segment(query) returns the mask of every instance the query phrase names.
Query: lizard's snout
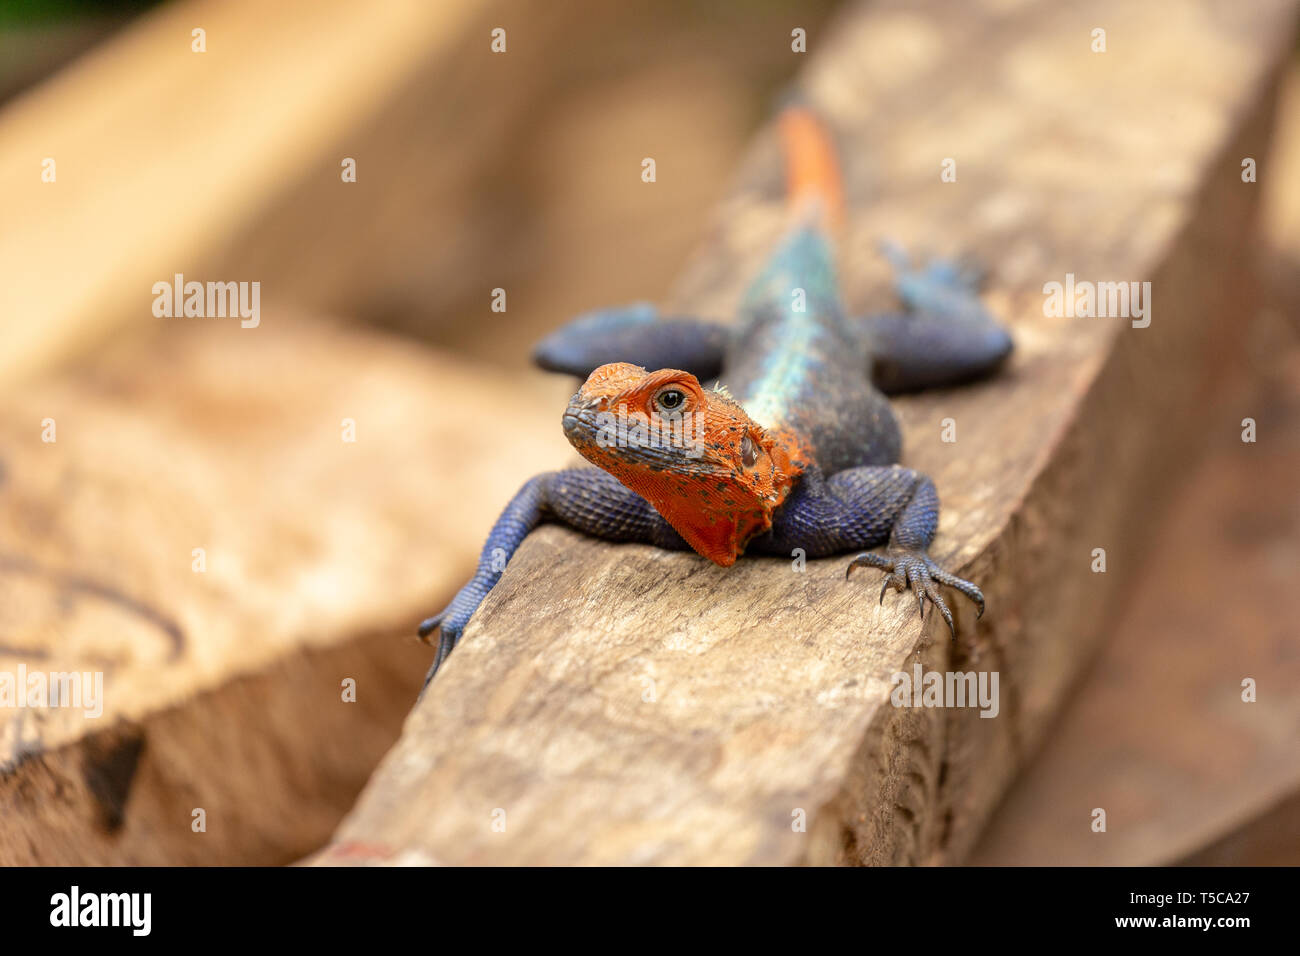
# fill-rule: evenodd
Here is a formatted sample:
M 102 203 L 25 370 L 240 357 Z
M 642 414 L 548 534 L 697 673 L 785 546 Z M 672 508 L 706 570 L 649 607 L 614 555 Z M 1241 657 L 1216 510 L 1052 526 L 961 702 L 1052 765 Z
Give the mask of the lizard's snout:
M 596 416 L 604 409 L 604 400 L 600 397 L 586 397 L 580 392 L 573 396 L 565 410 L 562 420 L 563 430 L 571 442 L 579 441 L 593 433 L 597 427 Z

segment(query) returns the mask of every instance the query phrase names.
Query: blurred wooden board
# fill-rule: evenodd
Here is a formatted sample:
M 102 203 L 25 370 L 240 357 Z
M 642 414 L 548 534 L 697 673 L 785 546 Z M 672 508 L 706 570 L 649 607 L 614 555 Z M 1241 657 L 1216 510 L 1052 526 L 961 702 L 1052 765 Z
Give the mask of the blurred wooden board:
M 478 13 L 463 42 L 426 61 L 383 108 L 367 116 L 223 250 L 217 274 L 266 276 L 266 291 L 299 305 L 393 328 L 494 364 L 525 369 L 532 344 L 568 317 L 597 303 L 630 301 L 669 284 L 693 249 L 706 213 L 728 180 L 766 105 L 766 93 L 804 62 L 786 44 L 790 11 L 774 7 L 700 5 L 692 0 L 639 0 L 612 5 L 602 0 L 498 0 Z M 509 292 L 510 317 L 488 336 L 462 316 L 478 312 L 497 286 Z M 837 0 L 811 0 L 799 6 L 799 22 L 814 35 Z M 339 189 L 338 150 L 358 157 L 358 182 Z M 652 144 L 661 174 L 652 188 L 641 181 L 641 163 Z M 490 27 L 508 29 L 508 54 L 493 54 L 487 41 Z
M 783 560 L 748 560 L 724 571 L 693 556 L 603 544 L 551 527 L 530 537 L 320 862 L 440 861 L 454 863 L 939 863 L 963 860 L 1004 787 L 1041 740 L 1048 720 L 1096 647 L 1154 522 L 1162 490 L 1184 467 L 1208 373 L 1233 343 L 1232 325 L 1250 309 L 1247 247 L 1256 195 L 1240 182 L 1240 157 L 1265 153 L 1273 88 L 1295 11 L 1289 2 L 1224 6 L 1109 3 L 1091 6 L 932 3 L 853 7 L 815 53 L 806 86 L 843 137 L 851 207 L 843 270 L 851 308 L 880 308 L 884 274 L 871 250 L 878 237 L 978 257 L 992 268 L 990 304 L 1013 322 L 1019 349 L 1006 375 L 984 386 L 903 401 L 907 463 L 933 475 L 945 505 L 934 557 L 985 587 L 990 611 L 980 623 L 959 604 L 960 642 L 951 645 L 936 618 L 921 626 L 909 599 L 877 604 L 872 581 L 844 582 L 844 559 L 813 562 L 799 575 Z M 706 314 L 726 315 L 781 228 L 780 164 L 765 134 L 674 300 Z M 1123 320 L 1043 318 L 1042 285 L 1071 273 L 1097 281 L 1152 281 L 1156 305 L 1152 327 L 1135 331 Z M 920 663 L 926 670 L 999 671 L 1002 710 L 990 721 L 973 710 L 897 709 L 889 704 L 892 674 Z M 1110 52 L 1090 53 L 1091 30 L 1104 23 Z M 1111 573 L 1091 573 L 1093 548 L 1106 548 Z M 944 157 L 958 159 L 958 183 L 939 182 Z M 939 440 L 944 418 L 958 422 L 957 443 Z M 1190 83 L 1187 62 L 1217 64 Z M 791 826 L 805 812 L 807 833 Z
M 1268 254 L 1259 256 L 1266 297 L 1247 329 L 1245 360 L 1218 389 L 1217 409 L 1207 422 L 1204 457 L 1177 495 L 1135 592 L 1109 643 L 1039 756 L 1009 792 L 969 862 L 988 864 L 1128 864 L 1264 865 L 1300 862 L 1300 717 L 1293 623 L 1298 613 L 1293 581 L 1300 558 L 1300 215 L 1300 65 L 1293 60 L 1285 73 L 1273 150 L 1263 163 L 1261 224 Z M 1105 836 L 1078 829 L 1083 803 L 1113 810 Z M 1253 674 L 1261 688 L 1256 704 L 1241 703 L 1239 681 Z M 1242 445 L 1239 432 L 1243 416 L 1259 421 L 1258 444 Z M 1223 568 L 1231 568 L 1232 585 L 1224 586 Z
M 0 382 L 30 374 L 70 353 L 92 349 L 111 328 L 149 313 L 153 283 L 180 272 L 204 279 L 260 280 L 262 275 L 195 276 L 286 188 L 392 96 L 419 66 L 462 40 L 461 31 L 484 6 L 465 0 L 392 0 L 374 5 L 339 0 L 189 0 L 162 6 L 46 83 L 17 98 L 0 111 L 0 262 L 5 262 L 5 281 L 0 284 Z M 192 52 L 191 30 L 206 30 L 206 53 Z M 43 161 L 54 159 L 56 181 L 42 182 Z M 334 156 L 335 183 L 344 188 L 337 174 L 344 153 Z
M 1300 562 L 1300 441 L 1300 361 L 1293 361 L 1288 404 L 1243 403 L 1243 414 L 1256 413 L 1262 426 L 1258 445 L 1242 445 L 1237 422 L 1221 418 L 1212 456 L 1178 500 L 1148 564 L 1143 566 L 1132 607 L 1031 770 L 1013 788 L 970 862 L 981 864 L 1148 865 L 1178 862 L 1300 796 L 1300 671 L 1294 631 L 1300 605 L 1294 582 Z M 1098 806 L 1107 810 L 1107 833 L 1092 833 L 1090 813 Z M 1257 701 L 1242 702 L 1242 680 L 1257 682 Z
M 1295 583 L 1300 561 L 1300 349 L 1296 289 L 1289 301 L 1271 302 L 1256 349 L 1262 353 L 1222 395 L 1220 414 L 1207 419 L 1205 459 L 1176 497 L 1118 627 L 1037 759 L 1011 789 L 969 862 L 988 865 L 1297 864 L 1300 860 L 1300 669 L 1295 633 L 1300 605 Z M 1258 443 L 1240 441 L 1242 417 L 1258 420 Z M 1091 832 L 1091 811 L 1100 806 L 1108 813 L 1106 833 Z M 1242 701 L 1242 681 L 1250 677 L 1258 684 L 1256 702 Z
M 351 332 L 277 313 L 250 330 L 229 319 L 156 320 L 155 334 L 122 340 L 66 374 L 0 393 L 0 675 L 96 672 L 103 674 L 102 716 L 71 708 L 0 706 L 0 864 L 285 863 L 321 845 L 395 735 L 433 655 L 413 637 L 416 623 L 459 587 L 498 508 L 537 465 L 567 460 L 552 383 L 485 373 L 394 339 Z M 207 812 L 206 833 L 190 830 L 195 807 Z M 343 680 L 356 680 L 356 703 L 343 703 Z M 355 421 L 356 442 L 344 442 L 344 419 Z M 44 420 L 53 420 L 55 442 L 43 442 Z M 203 548 L 205 571 L 195 571 L 195 548 Z
M 676 273 L 691 247 L 698 213 L 715 193 L 752 125 L 760 93 L 799 61 L 780 40 L 787 17 L 778 11 L 705 11 L 687 0 L 612 6 L 591 0 L 556 3 L 395 0 L 367 13 L 354 4 L 288 2 L 269 10 L 254 0 L 183 0 L 144 17 L 99 50 L 0 113 L 0 209 L 5 209 L 14 271 L 0 298 L 10 314 L 40 317 L 5 335 L 15 348 L 10 368 L 0 354 L 0 380 L 28 374 L 70 352 L 91 350 L 108 330 L 148 314 L 151 283 L 180 271 L 192 277 L 261 280 L 264 302 L 399 328 L 490 362 L 504 363 L 500 342 L 485 343 L 460 317 L 481 308 L 494 287 L 510 290 L 511 321 L 499 330 L 515 367 L 525 366 L 527 345 L 589 302 L 635 297 L 640 277 L 659 286 Z M 654 141 L 665 175 L 652 191 L 639 181 L 645 142 Z M 816 0 L 799 20 L 814 32 L 834 0 Z M 155 217 L 124 214 L 123 209 L 168 210 L 161 255 Z M 47 154 L 58 160 L 58 184 L 40 183 L 40 162 Z M 209 30 L 208 53 L 190 53 L 192 23 Z M 498 25 L 509 30 L 506 55 L 491 52 L 489 32 Z M 348 155 L 359 164 L 356 183 L 340 182 L 340 159 Z M 43 285 L 56 273 L 59 284 L 51 296 Z M 304 70 L 298 57 L 320 57 Z

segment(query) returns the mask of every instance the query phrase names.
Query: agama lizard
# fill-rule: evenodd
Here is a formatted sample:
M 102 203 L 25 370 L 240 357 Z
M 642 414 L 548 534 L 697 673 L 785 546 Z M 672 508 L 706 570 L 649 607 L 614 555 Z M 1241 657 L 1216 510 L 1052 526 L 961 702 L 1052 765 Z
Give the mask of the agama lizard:
M 431 679 L 525 537 L 542 521 L 556 521 L 603 539 L 693 550 L 722 566 L 731 566 L 743 552 L 817 557 L 886 545 L 885 552 L 859 552 L 846 568 L 871 567 L 887 572 L 880 592 L 913 590 L 923 616 L 927 598 L 955 633 L 953 618 L 937 586 L 952 586 L 984 610 L 981 589 L 939 567 L 926 553 L 938 526 L 939 498 L 929 477 L 899 465 L 901 433 L 884 393 L 956 384 L 991 372 L 1010 353 L 1013 341 L 977 301 L 975 272 L 941 260 L 915 271 L 892 249 L 903 313 L 851 319 L 840 302 L 829 232 L 840 211 L 841 179 L 828 132 L 810 109 L 791 106 L 780 117 L 793 224 L 744 297 L 738 322 L 731 327 L 689 318 L 661 319 L 649 304 L 604 310 L 582 316 L 541 342 L 534 355 L 541 367 L 586 378 L 562 415 L 568 441 L 594 466 L 537 474 L 511 500 L 489 534 L 474 575 L 443 611 L 420 624 L 422 638 L 442 628 Z M 701 385 L 716 376 L 723 385 Z

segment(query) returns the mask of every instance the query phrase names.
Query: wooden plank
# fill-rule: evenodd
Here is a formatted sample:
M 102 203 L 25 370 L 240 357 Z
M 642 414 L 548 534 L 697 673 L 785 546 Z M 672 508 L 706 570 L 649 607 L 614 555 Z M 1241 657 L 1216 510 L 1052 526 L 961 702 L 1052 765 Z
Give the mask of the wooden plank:
M 29 374 L 66 355 L 93 348 L 111 328 L 149 314 L 153 284 L 178 272 L 193 274 L 254 221 L 275 197 L 399 89 L 420 65 L 460 39 L 460 31 L 482 7 L 466 0 L 433 3 L 405 0 L 366 5 L 339 0 L 297 0 L 268 4 L 247 0 L 191 0 L 162 6 L 55 78 L 10 103 L 0 115 L 0 204 L 6 227 L 0 231 L 0 262 L 5 263 L 5 281 L 0 284 L 0 382 Z M 191 30 L 206 30 L 206 53 L 192 52 Z M 54 159 L 55 181 L 42 181 L 45 159 Z
M 101 715 L 83 698 L 75 708 L 0 697 L 0 864 L 271 863 L 291 861 L 321 845 L 393 739 L 432 657 L 411 630 L 428 607 L 450 596 L 470 569 L 498 505 L 540 460 L 557 466 L 569 456 L 553 411 L 565 391 L 560 383 L 490 374 L 383 337 L 338 331 L 323 321 L 275 313 L 254 330 L 222 319 L 174 319 L 147 336 L 118 341 L 87 364 L 0 395 L 0 682 L 76 671 L 102 674 Z M 193 809 L 206 810 L 206 833 L 191 831 Z M 342 683 L 356 682 L 356 703 L 344 703 Z M 344 419 L 355 421 L 355 442 L 344 441 Z
M 868 251 L 882 234 L 916 247 L 977 255 L 993 268 L 990 305 L 1013 322 L 1019 349 L 1007 374 L 988 385 L 902 401 L 907 462 L 934 475 L 945 505 L 935 558 L 985 587 L 990 611 L 980 623 L 962 606 L 956 645 L 934 618 L 920 625 L 908 600 L 878 605 L 869 581 L 844 582 L 844 559 L 813 562 L 800 574 L 783 560 L 748 560 L 724 571 L 693 556 L 602 544 L 554 527 L 531 536 L 320 862 L 701 863 L 947 862 L 961 860 L 1103 634 L 1109 614 L 1145 547 L 1163 482 L 1183 466 L 1207 374 L 1250 300 L 1241 250 L 1253 227 L 1254 193 L 1240 182 L 1240 157 L 1263 155 L 1270 127 L 1270 96 L 1295 10 L 1283 1 L 1236 8 L 1109 3 L 1080 11 L 1067 6 L 939 3 L 857 6 L 838 22 L 805 77 L 811 97 L 843 134 L 851 208 L 843 272 L 853 308 L 880 307 L 883 272 Z M 768 135 L 758 145 L 710 240 L 673 297 L 678 304 L 725 315 L 778 233 L 781 218 L 778 161 Z M 1152 281 L 1157 310 L 1148 329 L 1121 320 L 1043 318 L 1042 284 L 1072 274 L 1095 281 Z M 1001 713 L 987 721 L 973 710 L 892 708 L 892 675 L 920 664 L 925 670 L 998 671 Z M 1091 30 L 1106 25 L 1110 51 L 1091 53 Z M 944 157 L 958 160 L 958 183 L 939 182 Z M 1091 573 L 1095 547 L 1107 549 L 1110 573 Z M 944 418 L 957 422 L 959 441 L 940 441 Z M 1189 84 L 1186 63 L 1218 64 Z
M 1300 308 L 1300 180 L 1285 173 L 1300 166 L 1300 139 L 1292 135 L 1290 148 L 1270 156 L 1269 241 L 1278 244 L 1262 265 L 1275 279 L 1258 317 L 1241 331 L 1249 346 L 1249 361 L 1218 389 L 1212 413 L 1205 416 L 1205 457 L 1178 493 L 1121 620 L 1040 754 L 1009 792 L 969 861 L 987 865 L 1158 865 L 1178 862 L 1200 865 L 1295 863 L 1300 857 L 1300 664 L 1295 653 L 1294 623 L 1300 612 L 1294 581 L 1300 555 L 1300 327 L 1294 322 Z M 1300 70 L 1292 70 L 1290 103 L 1285 130 L 1300 120 Z M 1095 806 L 1107 810 L 1107 831 L 1094 834 L 1089 824 Z M 1256 419 L 1259 430 L 1255 444 L 1241 441 L 1242 418 Z M 1258 684 L 1255 702 L 1243 701 L 1242 681 L 1249 677 Z M 1279 204 L 1293 212 L 1279 220 Z
M 970 861 L 982 865 L 1164 865 L 1191 857 L 1232 833 L 1250 831 L 1260 818 L 1274 812 L 1279 836 L 1286 832 L 1282 814 L 1300 798 L 1300 664 L 1295 653 L 1294 625 L 1300 606 L 1293 586 L 1300 549 L 1295 533 L 1300 424 L 1300 349 L 1293 346 L 1285 374 L 1262 389 L 1231 391 L 1239 401 L 1210 417 L 1209 458 L 1179 496 L 1138 578 L 1134 600 L 1039 757 L 1008 794 Z M 1240 442 L 1241 417 L 1256 416 L 1262 430 L 1258 445 Z M 1107 811 L 1106 833 L 1092 832 L 1093 808 Z M 1243 679 L 1257 682 L 1257 700 L 1243 702 Z M 1225 568 L 1232 582 L 1250 582 L 1248 589 L 1226 583 Z

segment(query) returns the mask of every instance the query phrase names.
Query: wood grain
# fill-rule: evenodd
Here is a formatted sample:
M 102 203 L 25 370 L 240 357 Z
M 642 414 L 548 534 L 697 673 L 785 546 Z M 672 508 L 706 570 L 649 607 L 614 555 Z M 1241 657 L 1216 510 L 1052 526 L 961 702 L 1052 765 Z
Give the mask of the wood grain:
M 413 637 L 418 620 L 448 598 L 471 568 L 498 506 L 540 461 L 560 465 L 570 454 L 557 427 L 555 382 L 507 379 L 379 336 L 340 331 L 322 320 L 275 313 L 254 330 L 220 318 L 159 320 L 152 334 L 123 339 L 65 374 L 0 394 L 0 674 L 88 671 L 103 674 L 103 715 L 65 707 L 0 706 L 0 864 L 270 863 L 291 861 L 321 844 L 395 735 L 433 655 Z M 208 812 L 206 833 L 190 830 L 194 808 Z M 356 681 L 356 703 L 343 702 L 343 681 Z M 355 422 L 356 442 L 344 441 L 344 419 Z M 55 442 L 41 440 L 51 419 Z
M 553 527 L 529 538 L 320 862 L 415 860 L 460 863 L 937 863 L 963 860 L 1004 787 L 1041 741 L 1048 722 L 1095 648 L 1142 555 L 1166 486 L 1180 474 L 1215 365 L 1251 306 L 1248 243 L 1254 229 L 1254 192 L 1240 181 L 1240 157 L 1263 155 L 1271 125 L 1271 97 L 1295 8 L 1283 2 L 1238 6 L 1105 3 L 1080 11 L 1059 4 L 934 3 L 855 6 L 828 32 L 804 79 L 812 100 L 831 117 L 844 143 L 851 210 L 842 267 L 849 305 L 863 311 L 883 305 L 884 273 L 872 245 L 882 235 L 937 252 L 970 254 L 992 267 L 989 304 L 1012 323 L 1019 349 L 1005 375 L 983 386 L 905 400 L 906 462 L 933 475 L 945 504 L 935 558 L 985 587 L 990 611 L 979 623 L 961 606 L 955 645 L 934 618 L 918 624 L 910 600 L 877 601 L 871 580 L 843 581 L 844 560 L 813 561 L 802 574 L 784 560 L 748 560 L 724 571 L 692 556 L 601 544 Z M 673 301 L 706 314 L 726 314 L 781 227 L 780 172 L 771 137 L 764 133 Z M 1042 284 L 1072 273 L 1098 281 L 1152 281 L 1155 305 L 1151 327 L 1138 330 L 1121 320 L 1044 318 Z M 972 710 L 892 708 L 891 675 L 919 663 L 927 670 L 994 670 L 1001 676 L 1001 713 L 989 721 Z M 1109 31 L 1108 53 L 1090 52 L 1090 31 L 1100 23 Z M 939 182 L 944 157 L 958 160 L 958 182 Z M 1089 570 L 1096 547 L 1107 549 L 1108 573 Z M 956 422 L 958 441 L 940 441 L 943 420 Z M 1190 75 L 1186 63 L 1216 66 Z

